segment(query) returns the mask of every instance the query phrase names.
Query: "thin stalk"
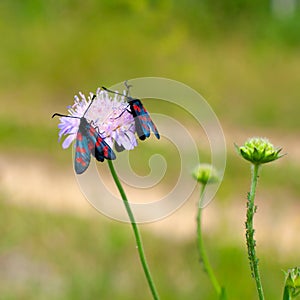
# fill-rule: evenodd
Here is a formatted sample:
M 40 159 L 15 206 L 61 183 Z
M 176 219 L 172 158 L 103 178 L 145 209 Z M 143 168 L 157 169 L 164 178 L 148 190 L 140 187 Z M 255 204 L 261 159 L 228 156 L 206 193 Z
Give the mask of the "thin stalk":
M 130 220 L 134 234 L 138 251 L 140 259 L 146 278 L 154 300 L 159 300 L 159 298 L 155 285 L 151 276 L 149 268 L 146 259 L 143 247 L 142 241 L 137 225 L 129 203 L 127 197 L 115 170 L 113 164 L 111 160 L 108 160 L 109 169 L 110 169 L 113 178 L 122 198 L 124 204 Z
M 214 288 L 219 297 L 219 299 L 226 299 L 225 292 L 225 291 L 220 285 L 217 279 L 209 262 L 204 246 L 201 223 L 202 219 L 202 211 L 201 202 L 206 184 L 202 184 L 198 206 L 197 221 L 197 235 L 198 249 L 200 261 L 202 263 L 204 271 L 207 273 L 210 280 L 211 281 Z
M 292 300 L 292 297 L 291 292 L 289 287 L 285 286 L 284 290 L 283 299 L 284 300 Z
M 264 296 L 263 289 L 260 277 L 258 262 L 259 261 L 256 255 L 256 249 L 255 251 L 256 242 L 254 238 L 254 233 L 255 231 L 253 227 L 253 218 L 256 211 L 256 207 L 254 204 L 256 188 L 258 179 L 259 165 L 257 164 L 251 164 L 251 185 L 250 192 L 248 195 L 247 209 L 246 224 L 246 237 L 248 253 L 252 275 L 255 280 L 258 294 L 260 300 L 264 300 Z

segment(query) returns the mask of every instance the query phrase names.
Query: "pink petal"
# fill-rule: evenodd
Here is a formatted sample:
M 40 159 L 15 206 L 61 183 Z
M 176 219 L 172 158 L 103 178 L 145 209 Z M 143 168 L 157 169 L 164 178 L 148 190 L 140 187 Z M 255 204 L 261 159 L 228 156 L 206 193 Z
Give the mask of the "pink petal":
M 62 148 L 65 149 L 69 147 L 73 140 L 75 140 L 76 136 L 76 134 L 72 134 L 70 135 L 66 138 L 62 144 Z

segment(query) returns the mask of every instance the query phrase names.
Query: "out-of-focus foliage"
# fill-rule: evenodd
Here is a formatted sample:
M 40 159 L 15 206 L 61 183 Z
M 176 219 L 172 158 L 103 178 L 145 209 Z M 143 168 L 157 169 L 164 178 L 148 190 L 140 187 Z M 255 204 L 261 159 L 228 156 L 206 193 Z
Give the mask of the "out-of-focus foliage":
M 71 300 L 93 299 L 97 298 L 130 300 L 137 299 L 151 299 L 139 262 L 130 225 L 110 222 L 103 222 L 100 218 L 85 219 L 72 216 L 68 214 L 56 214 L 15 207 L 3 202 L 2 196 L 0 207 L 0 226 L 1 230 L 0 249 L 0 289 L 2 299 L 9 299 L 13 300 L 26 299 L 37 300 L 44 299 Z M 215 299 L 215 293 L 197 261 L 196 245 L 194 241 L 188 242 L 178 242 L 153 236 L 142 230 L 147 256 L 162 299 L 172 300 L 191 299 Z M 227 286 L 228 298 L 237 300 L 242 293 L 247 300 L 255 297 L 255 289 L 249 273 L 247 257 L 243 249 L 217 241 L 215 236 L 207 236 L 206 241 L 213 258 L 212 263 L 223 283 Z M 263 265 L 266 275 L 276 271 L 271 278 L 265 278 L 267 290 L 266 296 L 276 299 L 280 289 L 273 288 L 281 286 L 283 276 L 277 271 L 276 255 L 273 260 L 268 261 L 267 257 L 262 257 Z
M 290 7 L 278 9 L 279 0 L 177 0 L 143 0 L 139 1 L 121 0 L 0 0 L 0 95 L 1 99 L 0 120 L 0 156 L 9 154 L 28 161 L 28 170 L 35 165 L 34 155 L 38 154 L 48 162 L 64 166 L 70 163 L 70 151 L 62 151 L 57 142 L 57 121 L 51 119 L 52 112 L 64 112 L 73 101 L 72 97 L 80 90 L 86 94 L 103 85 L 108 86 L 132 78 L 148 76 L 166 77 L 184 82 L 202 94 L 213 108 L 225 130 L 225 136 L 228 142 L 228 156 L 225 177 L 217 196 L 224 209 L 246 200 L 249 178 L 249 166 L 237 157 L 232 143 L 243 143 L 245 131 L 253 135 L 266 136 L 289 154 L 273 165 L 264 168 L 257 195 L 271 195 L 266 200 L 273 209 L 266 218 L 274 218 L 274 225 L 283 212 L 283 205 L 299 207 L 293 200 L 299 196 L 299 166 L 297 152 L 300 123 L 299 97 L 300 93 L 300 1 L 289 0 Z M 11 205 L 2 185 L 2 174 L 0 178 L 1 199 L 0 212 L 0 299 L 28 299 L 150 299 L 129 227 L 104 221 L 100 216 L 96 221 L 17 207 Z M 198 264 L 194 240 L 180 242 L 161 238 L 143 231 L 147 256 L 162 299 L 214 299 L 214 292 Z M 205 232 L 209 255 L 220 280 L 227 288 L 229 299 L 254 299 L 255 289 L 248 267 L 247 256 L 242 244 L 229 245 L 223 230 L 228 226 L 220 223 L 218 232 Z M 279 299 L 284 276 L 280 270 L 295 266 L 293 249 L 282 257 L 280 247 L 263 249 L 259 255 L 267 299 Z M 148 155 L 159 150 L 166 158 L 170 172 L 175 175 L 181 167 L 178 152 L 169 142 L 161 140 L 158 148 L 152 143 L 143 143 L 129 156 L 135 171 L 141 175 L 148 173 Z M 147 110 L 168 114 L 179 120 L 195 134 L 195 120 L 177 107 L 170 107 L 157 100 L 146 101 Z M 174 177 L 164 182 L 167 190 L 178 179 Z M 204 162 L 210 155 L 201 149 L 201 157 Z M 257 240 L 260 246 L 268 247 L 268 241 Z M 256 231 L 264 229 L 267 237 L 273 228 L 260 228 Z M 257 218 L 264 218 L 258 210 Z M 18 189 L 18 181 L 13 188 Z

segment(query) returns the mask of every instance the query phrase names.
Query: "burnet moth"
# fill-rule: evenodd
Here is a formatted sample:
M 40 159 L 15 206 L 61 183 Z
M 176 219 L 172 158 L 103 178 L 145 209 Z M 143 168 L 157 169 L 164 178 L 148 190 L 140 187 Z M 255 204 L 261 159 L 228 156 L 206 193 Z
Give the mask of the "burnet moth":
M 144 140 L 150 136 L 150 132 L 152 129 L 152 131 L 159 140 L 160 136 L 158 131 L 156 127 L 145 108 L 140 99 L 130 97 L 129 94 L 129 89 L 131 86 L 127 84 L 127 81 L 125 81 L 125 85 L 127 89 L 127 91 L 126 95 L 110 90 L 104 87 L 101 88 L 111 93 L 117 94 L 126 97 L 129 106 L 129 110 L 127 109 L 128 112 L 131 113 L 134 118 L 136 131 L 138 136 L 140 140 Z M 122 149 L 117 149 L 117 151 L 122 151 Z
M 84 116 L 90 107 L 93 101 L 96 96 L 94 95 L 91 102 L 82 117 L 71 116 L 55 113 L 52 116 L 52 118 L 56 116 L 80 119 L 79 127 L 76 138 L 75 151 L 75 161 L 74 159 L 75 172 L 78 174 L 82 174 L 88 167 L 90 163 L 91 158 L 91 154 L 99 161 L 103 162 L 105 158 L 106 159 L 113 160 L 116 158 L 115 154 L 111 148 L 104 140 L 99 134 L 95 128 L 88 122 Z

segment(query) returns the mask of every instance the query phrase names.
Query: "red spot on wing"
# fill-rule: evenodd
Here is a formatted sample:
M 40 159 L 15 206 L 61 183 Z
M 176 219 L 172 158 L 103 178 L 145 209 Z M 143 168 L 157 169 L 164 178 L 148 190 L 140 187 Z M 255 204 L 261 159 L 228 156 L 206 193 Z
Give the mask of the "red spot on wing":
M 107 145 L 103 147 L 103 151 L 104 157 L 108 157 L 108 146 Z
M 91 151 L 94 147 L 94 145 L 92 141 L 91 140 L 88 144 L 88 149 Z
M 96 142 L 96 147 L 99 147 L 101 144 L 103 140 L 99 135 Z
M 149 128 L 148 124 L 144 123 L 142 123 L 142 126 L 147 130 L 149 130 Z
M 86 166 L 87 165 L 85 161 L 84 161 L 82 157 L 77 157 L 76 160 L 76 162 L 80 163 L 82 166 Z
M 133 109 L 137 112 L 141 112 L 141 108 L 137 105 L 135 104 L 133 105 Z
M 77 140 L 82 141 L 83 137 L 80 131 L 79 133 L 78 131 L 77 136 Z
M 90 126 L 90 130 L 89 128 L 90 135 L 95 135 L 96 131 L 94 127 Z
M 85 148 L 77 147 L 76 148 L 76 152 L 85 153 L 86 153 L 86 149 Z

